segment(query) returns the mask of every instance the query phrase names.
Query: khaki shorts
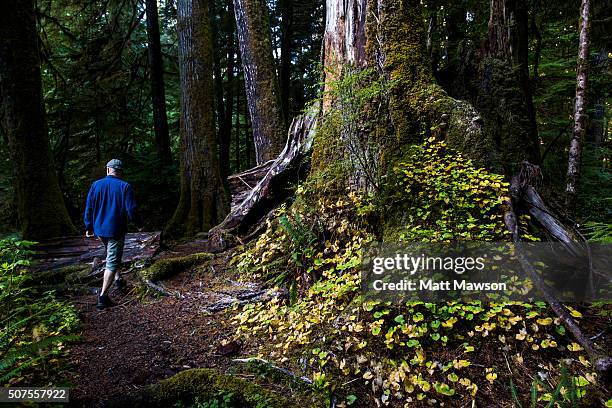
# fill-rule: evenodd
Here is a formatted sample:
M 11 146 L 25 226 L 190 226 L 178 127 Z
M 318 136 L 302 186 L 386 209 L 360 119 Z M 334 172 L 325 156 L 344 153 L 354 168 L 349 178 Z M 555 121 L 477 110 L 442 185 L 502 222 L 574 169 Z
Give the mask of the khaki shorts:
M 105 247 L 106 255 L 106 269 L 115 272 L 118 270 L 122 263 L 122 258 L 125 240 L 125 237 L 115 238 L 100 237 L 100 239 L 103 243 Z

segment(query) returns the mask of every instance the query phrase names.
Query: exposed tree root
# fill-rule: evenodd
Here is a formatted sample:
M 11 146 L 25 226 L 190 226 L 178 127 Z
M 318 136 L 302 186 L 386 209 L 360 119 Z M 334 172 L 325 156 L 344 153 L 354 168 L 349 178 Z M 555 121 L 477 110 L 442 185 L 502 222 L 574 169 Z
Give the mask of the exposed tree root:
M 214 255 L 210 253 L 204 252 L 173 258 L 169 258 L 158 260 L 147 268 L 139 272 L 138 275 L 144 280 L 157 281 L 166 279 L 186 269 L 208 260 L 212 259 Z
M 150 281 L 145 279 L 143 282 L 145 286 L 151 289 L 157 293 L 163 296 L 175 296 L 180 298 L 181 296 L 182 295 L 178 292 L 173 293 L 169 291 L 161 284 Z
M 279 367 L 268 361 L 264 359 L 256 357 L 251 357 L 249 358 L 240 358 L 231 360 L 234 362 L 249 364 L 255 364 L 264 366 L 269 369 L 279 372 L 294 379 L 296 379 L 310 385 L 313 384 L 313 381 L 307 377 L 296 374 L 284 368 Z

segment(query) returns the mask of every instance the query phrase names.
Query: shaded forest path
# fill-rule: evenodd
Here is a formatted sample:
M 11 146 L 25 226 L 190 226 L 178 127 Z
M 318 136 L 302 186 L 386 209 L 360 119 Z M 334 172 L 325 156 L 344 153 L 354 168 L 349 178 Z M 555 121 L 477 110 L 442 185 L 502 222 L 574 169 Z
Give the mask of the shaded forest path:
M 95 309 L 97 283 L 91 283 L 88 291 L 67 291 L 65 295 L 77 308 L 81 321 L 81 341 L 70 346 L 69 358 L 72 406 L 104 406 L 104 401 L 124 396 L 188 368 L 213 368 L 221 372 L 227 371 L 240 347 L 234 343 L 223 345 L 223 340 L 229 340 L 233 331 L 229 324 L 225 309 L 236 302 L 247 302 L 265 295 L 267 291 L 252 283 L 238 283 L 230 271 L 226 270 L 226 264 L 231 258 L 230 250 L 203 264 L 186 270 L 162 282 L 165 288 L 178 296 L 145 296 L 133 267 L 123 272 L 126 287 L 121 290 L 114 288 L 109 293 L 118 306 L 101 311 Z M 95 263 L 94 256 L 100 255 L 99 245 L 90 240 L 86 249 L 80 253 L 75 249 L 84 247 L 71 239 L 64 247 L 57 241 L 40 265 Z M 126 248 L 127 260 L 140 260 L 153 255 L 157 250 L 152 251 L 151 246 L 141 245 L 140 252 L 133 246 L 138 242 L 152 242 L 144 235 L 130 234 Z M 156 258 L 171 258 L 196 252 L 204 246 L 192 242 L 169 251 L 158 253 Z M 57 257 L 60 252 L 66 256 Z

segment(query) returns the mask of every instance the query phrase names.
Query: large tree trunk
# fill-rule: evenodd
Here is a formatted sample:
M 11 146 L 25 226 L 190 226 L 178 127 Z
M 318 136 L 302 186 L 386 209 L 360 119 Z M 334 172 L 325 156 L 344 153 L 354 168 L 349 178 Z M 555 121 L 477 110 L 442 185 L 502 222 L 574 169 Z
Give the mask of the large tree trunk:
M 580 15 L 580 25 L 579 46 L 577 64 L 577 75 L 576 94 L 574 108 L 574 127 L 570 145 L 567 176 L 566 193 L 566 209 L 570 215 L 575 211 L 579 177 L 580 173 L 582 146 L 587 124 L 586 100 L 586 92 L 588 77 L 589 47 L 590 7 L 590 0 L 582 0 Z
M 327 93 L 333 89 L 333 81 L 341 77 L 347 68 L 373 68 L 379 75 L 391 80 L 393 84 L 388 100 L 387 110 L 394 137 L 384 137 L 375 144 L 381 151 L 383 159 L 393 157 L 389 153 L 408 143 L 418 142 L 424 135 L 445 137 L 450 145 L 461 150 L 481 164 L 490 162 L 491 142 L 483 132 L 481 120 L 476 111 L 468 104 L 449 97 L 435 82 L 426 48 L 425 31 L 423 26 L 421 5 L 418 0 L 332 0 L 327 3 L 323 54 L 325 82 L 323 109 L 324 115 L 334 107 L 333 93 Z M 313 160 L 313 170 L 336 157 L 341 157 L 344 152 L 332 152 L 327 158 L 315 149 Z M 380 170 L 385 171 L 388 163 L 381 163 Z
M 178 206 L 165 231 L 166 235 L 175 236 L 184 234 L 190 235 L 207 230 L 221 221 L 228 210 L 229 196 L 221 179 L 215 125 L 214 104 L 212 38 L 207 0 L 179 0 L 177 24 L 179 47 L 179 58 L 181 93 L 181 193 Z
M 268 11 L 265 0 L 234 0 L 235 13 L 242 63 L 244 70 L 246 95 L 250 114 L 257 162 L 259 164 L 277 157 L 284 146 L 286 135 L 278 81 L 272 51 Z
M 165 163 L 170 163 L 172 159 L 170 148 L 170 140 L 166 108 L 165 91 L 163 73 L 163 67 L 158 19 L 158 15 L 157 0 L 146 0 L 147 33 L 151 91 L 153 111 L 153 120 L 155 136 L 155 142 L 160 159 Z
M 483 47 L 482 58 L 479 69 L 479 91 L 476 101 L 477 107 L 483 114 L 487 131 L 494 139 L 498 156 L 495 161 L 499 168 L 503 168 L 510 175 L 522 161 L 526 160 L 537 164 L 540 160 L 539 145 L 528 63 L 528 13 L 526 0 L 491 0 L 487 39 Z
M 0 8 L 0 130 L 8 142 L 20 228 L 23 238 L 38 240 L 75 233 L 67 212 L 52 163 L 43 99 L 34 4 L 34 0 L 6 0 Z

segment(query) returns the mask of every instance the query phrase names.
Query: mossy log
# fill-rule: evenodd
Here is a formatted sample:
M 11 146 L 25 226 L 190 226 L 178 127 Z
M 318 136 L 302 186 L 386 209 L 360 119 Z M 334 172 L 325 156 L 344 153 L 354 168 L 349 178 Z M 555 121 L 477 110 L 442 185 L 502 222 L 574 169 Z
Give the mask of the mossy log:
M 172 258 L 160 259 L 147 268 L 139 272 L 139 276 L 144 281 L 148 280 L 154 282 L 168 278 L 191 267 L 209 260 L 213 258 L 213 254 L 207 252 Z
M 33 275 L 33 280 L 39 284 L 51 284 L 72 283 L 77 283 L 82 281 L 91 271 L 91 266 L 87 264 L 75 264 L 56 269 L 47 270 L 35 272 Z
M 220 374 L 211 369 L 200 368 L 187 370 L 181 372 L 156 384 L 152 385 L 135 395 L 117 398 L 106 402 L 103 406 L 108 408 L 131 407 L 137 408 L 168 407 L 173 406 L 179 401 L 189 404 L 194 402 L 196 398 L 201 402 L 211 402 L 228 395 L 232 395 L 232 406 L 246 408 L 263 406 L 273 408 L 287 407 L 292 406 L 291 401 L 264 388 L 250 381 L 246 381 L 234 376 Z M 318 407 L 322 405 L 312 405 Z

